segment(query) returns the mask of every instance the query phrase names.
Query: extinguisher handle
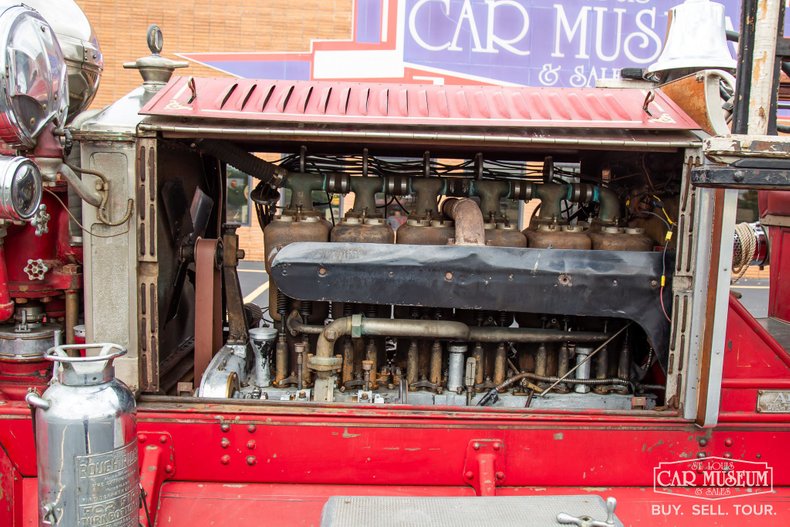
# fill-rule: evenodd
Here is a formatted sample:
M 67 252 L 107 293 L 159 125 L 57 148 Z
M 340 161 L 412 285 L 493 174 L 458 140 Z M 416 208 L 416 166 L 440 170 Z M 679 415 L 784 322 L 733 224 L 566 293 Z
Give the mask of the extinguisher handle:
M 44 358 L 53 362 L 70 363 L 82 363 L 104 361 L 110 363 L 116 358 L 124 355 L 128 352 L 126 348 L 117 344 L 109 343 L 96 343 L 92 344 L 80 344 L 60 345 L 49 348 Z M 71 350 L 81 350 L 100 349 L 102 350 L 96 355 L 80 357 L 69 356 L 67 352 Z
M 50 402 L 42 397 L 36 392 L 27 392 L 25 399 L 29 406 L 43 410 L 48 410 L 50 406 Z

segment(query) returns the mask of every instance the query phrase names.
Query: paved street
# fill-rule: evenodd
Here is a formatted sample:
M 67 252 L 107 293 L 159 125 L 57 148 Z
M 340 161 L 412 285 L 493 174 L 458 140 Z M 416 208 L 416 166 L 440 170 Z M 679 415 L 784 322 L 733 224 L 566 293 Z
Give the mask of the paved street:
M 736 283 L 732 290 L 742 294 L 741 302 L 751 314 L 757 318 L 763 318 L 767 316 L 769 280 L 765 279 L 750 278 L 744 277 Z
M 239 279 L 245 303 L 252 302 L 264 308 L 268 306 L 268 276 L 265 271 L 265 267 L 263 262 L 257 262 L 241 261 L 239 267 Z

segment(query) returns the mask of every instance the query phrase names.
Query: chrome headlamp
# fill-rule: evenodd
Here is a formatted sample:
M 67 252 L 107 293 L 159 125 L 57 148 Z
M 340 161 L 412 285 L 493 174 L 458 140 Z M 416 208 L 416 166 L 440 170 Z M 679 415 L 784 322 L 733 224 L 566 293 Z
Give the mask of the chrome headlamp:
M 66 77 L 66 64 L 60 47 L 53 31 L 40 14 L 24 5 L 0 4 L 0 41 L 3 45 L 3 50 L 0 54 L 0 140 L 13 147 L 28 148 L 35 146 L 35 138 L 49 122 L 54 120 L 60 125 L 65 123 L 68 105 L 68 87 Z
M 67 121 L 71 121 L 80 113 L 89 107 L 97 92 L 103 67 L 103 58 L 96 35 L 89 21 L 80 7 L 74 0 L 24 0 L 25 5 L 30 6 L 41 14 L 54 31 L 66 61 L 68 74 L 69 107 Z
M 34 216 L 41 202 L 43 186 L 41 174 L 36 164 L 28 158 L 22 157 L 0 157 L 0 219 L 9 220 L 28 220 Z

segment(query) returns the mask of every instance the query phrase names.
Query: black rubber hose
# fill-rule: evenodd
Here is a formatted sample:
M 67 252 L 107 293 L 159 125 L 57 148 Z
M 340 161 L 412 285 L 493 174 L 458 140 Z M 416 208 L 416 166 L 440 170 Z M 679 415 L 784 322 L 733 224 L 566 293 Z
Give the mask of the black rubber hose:
M 211 155 L 223 161 L 241 171 L 258 179 L 264 184 L 272 184 L 279 185 L 283 169 L 272 163 L 261 159 L 232 143 L 226 141 L 212 140 L 205 140 L 198 143 L 198 148 L 202 151 Z

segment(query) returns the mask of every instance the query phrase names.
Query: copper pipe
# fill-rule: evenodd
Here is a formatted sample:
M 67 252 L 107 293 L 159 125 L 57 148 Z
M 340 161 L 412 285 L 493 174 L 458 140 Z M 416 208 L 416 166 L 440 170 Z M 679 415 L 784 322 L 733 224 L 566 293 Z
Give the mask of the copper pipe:
M 66 344 L 74 344 L 74 326 L 78 324 L 79 308 L 79 293 L 75 290 L 67 290 L 65 293 L 65 322 Z
M 431 350 L 430 375 L 429 382 L 437 386 L 437 387 L 441 385 L 442 377 L 441 378 L 442 370 L 442 348 L 441 344 L 438 340 L 433 343 Z
M 302 391 L 303 387 L 303 375 L 304 367 L 306 363 L 304 356 L 305 348 L 303 343 L 296 343 L 294 347 L 297 359 L 296 360 L 297 365 L 296 369 L 297 379 L 297 389 Z
M 312 373 L 309 367 L 309 358 L 312 354 L 310 348 L 310 343 L 308 338 L 304 335 L 303 344 L 304 349 L 303 354 L 303 358 L 301 371 L 302 381 L 304 386 L 312 386 Z
M 288 349 L 285 335 L 281 335 L 278 339 L 275 349 L 275 385 L 279 385 L 288 375 L 287 368 L 288 370 Z
M 371 366 L 370 377 L 370 382 L 375 390 L 378 386 L 378 352 L 375 339 L 371 337 L 368 341 L 365 353 L 366 360 L 370 362 Z
M 476 342 L 473 350 L 472 355 L 476 363 L 475 374 L 475 384 L 478 385 L 482 384 L 484 381 L 484 353 L 483 348 L 480 342 Z
M 506 349 L 504 343 L 500 343 L 496 349 L 494 364 L 494 371 L 493 380 L 495 384 L 500 384 L 505 381 L 506 373 L 506 364 L 507 358 Z
M 594 364 L 595 366 L 595 378 L 600 380 L 608 377 L 609 363 L 609 358 L 608 356 L 609 348 L 605 347 L 597 356 Z M 605 394 L 610 390 L 605 386 L 598 386 L 593 390 L 597 393 Z
M 416 339 L 412 339 L 410 343 L 407 354 L 407 383 L 410 387 L 419 380 L 419 357 L 418 344 Z
M 566 375 L 570 366 L 571 349 L 567 343 L 562 343 L 559 351 L 558 364 L 558 377 L 562 377 Z M 557 387 L 557 391 L 563 393 L 568 391 L 567 385 L 560 383 Z
M 354 359 L 354 349 L 350 338 L 344 339 L 342 355 L 343 356 L 342 375 L 342 382 L 341 386 L 345 386 L 345 384 L 353 380 L 354 366 L 355 368 Z
M 548 352 L 545 343 L 541 342 L 539 345 L 535 355 L 535 374 L 541 376 L 546 376 L 547 372 L 548 360 Z

